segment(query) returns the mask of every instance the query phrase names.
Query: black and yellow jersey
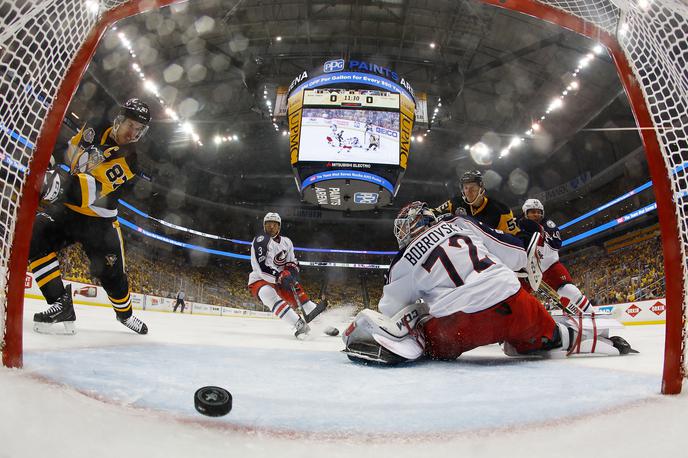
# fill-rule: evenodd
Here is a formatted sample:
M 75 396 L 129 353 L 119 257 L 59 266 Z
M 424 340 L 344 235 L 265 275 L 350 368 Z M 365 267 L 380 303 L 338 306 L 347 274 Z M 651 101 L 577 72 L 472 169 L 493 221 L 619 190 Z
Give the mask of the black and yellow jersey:
M 113 218 L 117 216 L 118 199 L 122 192 L 136 175 L 138 169 L 136 152 L 134 144 L 119 146 L 110 135 L 111 127 L 96 135 L 91 129 L 90 136 L 88 129 L 83 129 L 70 140 L 70 146 L 81 148 L 90 144 L 98 147 L 103 156 L 102 161 L 88 172 L 71 174 L 65 187 L 65 196 L 64 205 L 71 210 L 84 215 L 105 218 Z M 73 171 L 74 164 L 70 164 Z
M 444 214 L 461 215 L 465 214 L 474 218 L 490 227 L 512 235 L 517 235 L 520 231 L 512 212 L 505 204 L 491 198 L 485 197 L 482 204 L 479 207 L 475 208 L 466 203 L 461 196 L 455 196 L 432 210 L 436 216 Z

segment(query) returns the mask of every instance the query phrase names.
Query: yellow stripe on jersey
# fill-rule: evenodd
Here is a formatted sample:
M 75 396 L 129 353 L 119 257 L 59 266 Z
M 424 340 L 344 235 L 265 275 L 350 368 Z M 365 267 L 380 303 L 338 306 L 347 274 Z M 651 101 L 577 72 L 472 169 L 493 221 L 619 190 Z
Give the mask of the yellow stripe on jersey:
M 106 141 L 108 136 L 112 130 L 112 127 L 110 127 L 106 129 L 101 137 L 100 143 L 101 145 L 105 144 Z
M 56 252 L 52 252 L 47 255 L 34 261 L 29 264 L 29 269 L 33 272 L 35 269 L 37 267 L 47 263 L 57 257 Z
M 42 287 L 45 284 L 51 280 L 61 275 L 61 273 L 59 269 L 57 270 L 51 274 L 37 281 L 37 283 L 38 287 Z

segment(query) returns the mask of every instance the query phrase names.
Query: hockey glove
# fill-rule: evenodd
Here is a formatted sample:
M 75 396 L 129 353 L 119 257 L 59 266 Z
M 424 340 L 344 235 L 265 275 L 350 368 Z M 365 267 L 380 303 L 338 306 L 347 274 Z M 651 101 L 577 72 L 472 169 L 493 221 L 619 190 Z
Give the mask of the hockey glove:
M 296 279 L 290 270 L 285 268 L 278 276 L 278 285 L 283 289 L 288 290 L 296 283 Z
M 63 196 L 67 179 L 66 174 L 62 169 L 58 167 L 59 168 L 48 170 L 45 175 L 40 194 L 41 196 L 41 200 L 49 203 L 53 203 L 59 200 Z

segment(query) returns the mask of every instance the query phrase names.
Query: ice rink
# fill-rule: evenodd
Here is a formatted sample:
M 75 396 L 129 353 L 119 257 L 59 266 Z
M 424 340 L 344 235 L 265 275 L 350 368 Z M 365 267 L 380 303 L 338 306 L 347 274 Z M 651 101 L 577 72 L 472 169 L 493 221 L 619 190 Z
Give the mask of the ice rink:
M 24 370 L 0 369 L 0 458 L 9 457 L 255 457 L 373 457 L 466 456 L 543 457 L 582 456 L 643 457 L 668 453 L 678 457 L 688 454 L 688 396 L 665 397 L 660 395 L 664 327 L 660 326 L 627 327 L 622 334 L 641 354 L 623 357 L 591 357 L 560 360 L 517 360 L 504 357 L 497 345 L 474 350 L 454 362 L 426 362 L 397 368 L 379 368 L 353 364 L 341 353 L 342 339 L 325 336 L 321 331 L 330 324 L 343 330 L 350 318 L 352 308 L 333 309 L 316 320 L 309 340 L 297 341 L 285 323 L 272 319 L 212 317 L 136 311 L 151 329 L 147 336 L 135 335 L 116 321 L 112 309 L 76 305 L 78 334 L 74 336 L 37 335 L 31 329 L 31 314 L 45 307 L 39 301 L 27 300 L 24 318 Z M 194 390 L 205 385 L 220 385 L 234 396 L 234 408 L 226 417 L 210 418 L 198 414 L 193 407 Z

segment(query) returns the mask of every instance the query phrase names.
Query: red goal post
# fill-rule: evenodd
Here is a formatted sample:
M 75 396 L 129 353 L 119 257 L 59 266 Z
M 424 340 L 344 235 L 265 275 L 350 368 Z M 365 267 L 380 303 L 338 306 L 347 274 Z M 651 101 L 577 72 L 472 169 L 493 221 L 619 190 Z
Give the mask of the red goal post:
M 3 365 L 22 367 L 22 318 L 24 283 L 31 232 L 38 199 L 38 191 L 67 108 L 83 74 L 104 32 L 119 19 L 174 3 L 180 0 L 101 1 L 95 12 L 96 0 L 49 0 L 9 7 L 5 28 L 0 34 L 0 141 L 0 181 L 3 191 L 0 197 L 0 287 L 5 293 L 0 299 L 0 323 Z M 662 393 L 679 394 L 687 363 L 685 339 L 688 236 L 688 151 L 688 78 L 684 75 L 688 64 L 688 6 L 677 0 L 480 0 L 485 3 L 523 13 L 561 26 L 595 40 L 606 47 L 613 59 L 631 105 L 643 141 L 658 206 L 665 267 L 667 317 L 665 355 Z

